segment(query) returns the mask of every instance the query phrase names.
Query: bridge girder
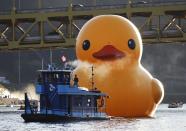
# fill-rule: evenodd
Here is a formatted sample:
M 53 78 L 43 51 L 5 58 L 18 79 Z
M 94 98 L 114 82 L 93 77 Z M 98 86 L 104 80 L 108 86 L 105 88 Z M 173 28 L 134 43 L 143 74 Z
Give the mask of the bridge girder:
M 74 7 L 70 1 L 68 7 L 57 9 L 44 9 L 41 7 L 41 3 L 39 3 L 39 8 L 35 10 L 17 10 L 14 6 L 9 14 L 0 14 L 0 49 L 18 49 L 33 48 L 66 47 L 73 47 L 75 44 L 75 39 L 79 31 L 84 23 L 93 17 L 98 15 L 107 14 L 115 14 L 120 15 L 126 17 L 136 24 L 141 33 L 143 40 L 144 44 L 158 43 L 181 42 L 186 42 L 186 2 L 176 3 L 167 3 L 163 3 L 153 4 L 151 3 L 137 4 L 129 2 L 129 3 L 124 5 L 100 6 L 92 6 Z

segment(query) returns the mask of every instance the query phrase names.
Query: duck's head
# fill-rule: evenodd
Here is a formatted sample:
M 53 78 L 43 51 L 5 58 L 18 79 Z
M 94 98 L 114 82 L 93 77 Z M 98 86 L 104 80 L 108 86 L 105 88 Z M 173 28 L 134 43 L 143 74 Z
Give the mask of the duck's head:
M 121 59 L 125 60 L 127 58 L 132 60 L 133 61 L 139 62 L 141 58 L 142 50 L 142 42 L 140 34 L 137 28 L 127 19 L 123 17 L 115 15 L 100 15 L 102 16 L 97 16 L 87 22 L 82 28 L 78 35 L 76 42 L 76 54 L 78 59 L 82 61 L 86 61 L 92 63 L 106 62 L 113 61 Z

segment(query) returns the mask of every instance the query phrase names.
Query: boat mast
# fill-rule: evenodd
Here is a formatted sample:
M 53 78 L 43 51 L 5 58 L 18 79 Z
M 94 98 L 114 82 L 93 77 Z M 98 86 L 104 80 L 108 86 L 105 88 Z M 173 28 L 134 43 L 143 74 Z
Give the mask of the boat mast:
M 50 47 L 50 59 L 51 67 L 53 62 L 53 57 L 52 50 Z
M 91 73 L 92 77 L 91 78 L 92 90 L 94 90 L 94 68 L 93 64 L 91 68 L 92 70 L 92 75 Z
M 18 54 L 18 86 L 20 89 L 21 85 L 21 51 L 19 49 Z
M 42 57 L 42 62 L 41 67 L 42 65 L 42 71 L 44 68 L 44 61 Z

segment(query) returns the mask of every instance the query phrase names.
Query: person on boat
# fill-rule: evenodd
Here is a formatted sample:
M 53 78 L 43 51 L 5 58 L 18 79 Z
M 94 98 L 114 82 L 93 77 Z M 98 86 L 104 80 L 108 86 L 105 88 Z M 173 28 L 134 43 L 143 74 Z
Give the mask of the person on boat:
M 36 114 L 38 110 L 37 111 L 38 107 L 38 106 L 36 102 L 35 103 L 34 101 L 32 106 L 34 114 Z
M 74 82 L 74 86 L 77 86 L 78 88 L 78 84 L 79 80 L 76 74 L 75 73 Z

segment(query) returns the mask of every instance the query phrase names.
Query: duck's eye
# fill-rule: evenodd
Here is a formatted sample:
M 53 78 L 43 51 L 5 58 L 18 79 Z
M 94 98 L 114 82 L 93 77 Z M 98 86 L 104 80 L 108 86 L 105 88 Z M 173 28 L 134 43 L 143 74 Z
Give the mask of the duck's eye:
M 135 41 L 133 39 L 129 39 L 128 42 L 128 47 L 131 49 L 135 49 L 136 43 L 135 45 Z
M 82 45 L 83 50 L 88 50 L 90 47 L 90 41 L 89 40 L 85 40 Z

